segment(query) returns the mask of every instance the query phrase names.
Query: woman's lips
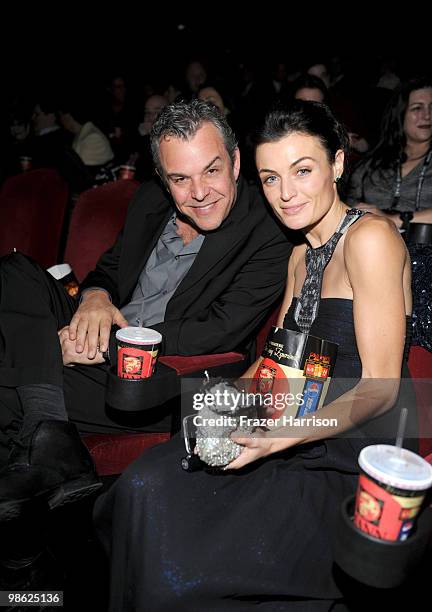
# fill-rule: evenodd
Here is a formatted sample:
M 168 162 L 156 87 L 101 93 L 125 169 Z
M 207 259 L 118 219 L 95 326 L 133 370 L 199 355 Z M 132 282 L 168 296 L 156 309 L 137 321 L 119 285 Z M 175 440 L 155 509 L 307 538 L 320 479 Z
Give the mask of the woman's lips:
M 301 211 L 306 204 L 307 203 L 303 203 L 298 205 L 286 207 L 281 207 L 281 210 L 284 215 L 294 215 L 300 211 L 300 209 Z

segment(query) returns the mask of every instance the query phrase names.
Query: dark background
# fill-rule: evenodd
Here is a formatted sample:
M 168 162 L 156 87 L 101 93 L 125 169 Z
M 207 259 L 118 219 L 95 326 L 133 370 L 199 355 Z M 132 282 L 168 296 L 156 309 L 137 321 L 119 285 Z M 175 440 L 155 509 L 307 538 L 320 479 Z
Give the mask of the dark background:
M 6 95 L 12 90 L 58 81 L 96 83 L 117 72 L 130 76 L 136 81 L 151 80 L 178 72 L 189 58 L 202 58 L 213 72 L 223 72 L 235 78 L 234 70 L 238 62 L 250 62 L 264 70 L 275 60 L 285 61 L 288 67 L 322 59 L 336 54 L 358 64 L 364 76 L 377 69 L 380 56 L 395 56 L 406 73 L 431 71 L 431 33 L 429 19 L 420 5 L 403 7 L 404 14 L 396 15 L 396 5 L 381 8 L 387 13 L 378 17 L 379 5 L 346 4 L 344 9 L 332 4 L 320 9 L 309 3 L 285 3 L 283 9 L 271 3 L 259 4 L 254 9 L 246 4 L 202 4 L 194 9 L 173 9 L 164 2 L 159 9 L 147 3 L 84 5 L 59 3 L 51 7 L 21 5 L 2 9 L 3 34 L 0 39 L 3 85 Z M 233 15 L 234 9 L 242 14 Z

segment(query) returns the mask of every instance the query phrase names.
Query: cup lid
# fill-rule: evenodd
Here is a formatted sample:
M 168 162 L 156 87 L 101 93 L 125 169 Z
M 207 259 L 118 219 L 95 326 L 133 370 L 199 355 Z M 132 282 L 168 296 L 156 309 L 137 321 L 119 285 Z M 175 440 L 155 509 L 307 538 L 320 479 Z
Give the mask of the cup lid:
M 159 344 L 162 340 L 162 335 L 158 332 L 150 328 L 140 327 L 135 327 L 131 326 L 120 329 L 116 333 L 116 338 L 121 341 L 130 343 L 135 344 L 150 344 Z
M 432 486 L 432 466 L 417 454 L 409 450 L 391 445 L 379 444 L 366 447 L 360 452 L 358 461 L 361 469 L 375 479 L 385 484 L 398 488 L 410 490 L 426 490 Z
M 67 275 L 72 272 L 72 270 L 71 266 L 67 263 L 62 263 L 64 264 L 60 264 L 54 265 L 47 269 L 47 273 L 48 271 L 56 280 L 60 280 Z

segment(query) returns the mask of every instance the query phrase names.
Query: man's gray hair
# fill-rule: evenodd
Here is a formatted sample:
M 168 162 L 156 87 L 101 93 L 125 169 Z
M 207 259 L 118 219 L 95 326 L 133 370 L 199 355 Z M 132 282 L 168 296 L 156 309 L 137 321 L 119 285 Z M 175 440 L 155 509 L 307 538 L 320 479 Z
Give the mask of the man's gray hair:
M 161 178 L 165 180 L 164 173 L 160 159 L 159 150 L 161 140 L 167 136 L 181 139 L 187 141 L 194 137 L 197 131 L 206 123 L 212 124 L 219 130 L 232 163 L 234 163 L 235 151 L 238 145 L 234 134 L 225 117 L 214 104 L 203 100 L 195 99 L 190 102 L 179 102 L 164 107 L 152 128 L 150 135 L 151 150 L 154 164 Z

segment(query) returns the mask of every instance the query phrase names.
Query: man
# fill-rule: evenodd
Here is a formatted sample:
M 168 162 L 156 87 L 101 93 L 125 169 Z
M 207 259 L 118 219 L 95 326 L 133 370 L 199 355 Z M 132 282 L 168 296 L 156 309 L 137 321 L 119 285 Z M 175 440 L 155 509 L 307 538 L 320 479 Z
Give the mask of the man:
M 48 167 L 56 169 L 68 185 L 71 194 L 78 194 L 92 186 L 92 181 L 81 159 L 71 147 L 71 139 L 58 123 L 58 101 L 49 95 L 40 96 L 33 110 L 32 121 L 34 134 L 29 143 L 29 152 L 32 159 L 32 168 L 43 168 Z
M 267 210 L 260 195 L 239 177 L 240 156 L 234 135 L 223 117 L 215 107 L 200 100 L 166 107 L 153 128 L 151 138 L 154 162 L 165 189 L 154 183 L 143 185 L 131 203 L 124 229 L 114 246 L 100 258 L 96 268 L 85 280 L 79 306 L 38 266 L 18 253 L 2 259 L 1 271 L 0 331 L 3 341 L 0 374 L 1 427 L 4 438 L 14 436 L 17 443 L 0 480 L 0 515 L 19 515 L 25 500 L 43 492 L 53 507 L 93 491 L 95 484 L 74 426 L 67 422 L 68 416 L 78 424 L 81 431 L 128 431 L 142 428 L 119 425 L 105 408 L 105 391 L 108 369 L 105 361 L 110 342 L 113 349 L 113 326 L 142 325 L 156 329 L 163 335 L 163 353 L 188 355 L 227 351 L 248 345 L 260 323 L 283 290 L 290 245 L 279 226 Z

